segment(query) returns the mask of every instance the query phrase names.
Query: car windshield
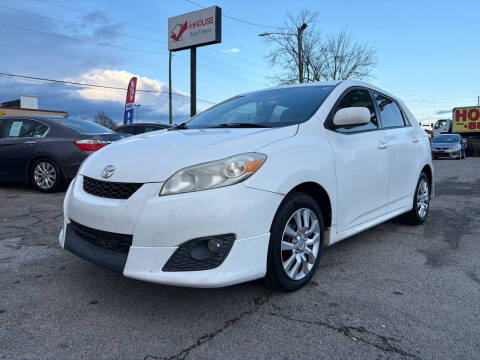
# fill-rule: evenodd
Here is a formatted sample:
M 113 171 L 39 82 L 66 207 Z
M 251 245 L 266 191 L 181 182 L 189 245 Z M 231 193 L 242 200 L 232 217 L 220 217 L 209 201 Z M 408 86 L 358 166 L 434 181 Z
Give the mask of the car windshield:
M 102 134 L 113 133 L 113 131 L 107 128 L 95 123 L 88 120 L 83 120 L 72 118 L 57 118 L 55 119 L 63 125 L 76 132 L 82 134 Z
M 459 136 L 457 135 L 451 135 L 446 134 L 442 135 L 438 135 L 433 137 L 432 142 L 435 143 L 458 143 L 459 141 Z
M 278 127 L 301 123 L 306 121 L 313 115 L 333 89 L 335 87 L 330 85 L 326 86 L 312 86 L 285 88 L 265 90 L 234 97 L 214 106 L 199 114 L 186 123 L 185 128 L 241 127 Z

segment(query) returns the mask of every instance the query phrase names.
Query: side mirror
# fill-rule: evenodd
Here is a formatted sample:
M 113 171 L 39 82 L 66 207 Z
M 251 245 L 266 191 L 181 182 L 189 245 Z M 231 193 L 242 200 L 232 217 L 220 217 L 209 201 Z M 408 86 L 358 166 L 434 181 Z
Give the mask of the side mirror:
M 334 117 L 333 121 L 334 125 L 339 126 L 351 126 L 368 124 L 370 121 L 370 110 L 365 107 L 351 107 L 347 108 L 344 108 L 337 111 Z

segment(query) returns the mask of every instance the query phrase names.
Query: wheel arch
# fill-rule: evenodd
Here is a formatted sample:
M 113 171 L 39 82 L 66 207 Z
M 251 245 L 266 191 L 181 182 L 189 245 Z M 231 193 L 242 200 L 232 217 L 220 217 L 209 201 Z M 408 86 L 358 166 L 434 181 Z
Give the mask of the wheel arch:
M 329 228 L 332 224 L 332 206 L 329 194 L 321 185 L 316 182 L 311 181 L 305 182 L 299 184 L 294 187 L 286 194 L 285 199 L 292 193 L 297 192 L 303 193 L 309 195 L 316 201 L 322 212 L 324 223 L 325 229 Z M 283 201 L 280 205 L 277 210 L 281 208 Z
M 425 164 L 420 173 L 425 173 L 429 181 L 429 183 L 431 190 L 431 196 L 433 196 L 434 192 L 433 170 L 430 164 Z

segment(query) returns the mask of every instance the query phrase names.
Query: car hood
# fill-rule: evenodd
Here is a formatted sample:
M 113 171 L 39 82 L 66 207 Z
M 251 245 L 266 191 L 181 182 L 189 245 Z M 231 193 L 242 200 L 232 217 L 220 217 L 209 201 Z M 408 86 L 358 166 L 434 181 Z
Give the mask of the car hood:
M 115 169 L 114 174 L 107 180 L 113 182 L 135 182 L 139 183 L 154 182 L 162 182 L 179 170 L 185 167 L 216 160 L 239 154 L 254 151 L 273 142 L 296 135 L 298 125 L 278 128 L 256 128 L 224 129 L 220 128 L 162 131 L 147 133 L 131 137 L 127 139 L 113 143 L 90 155 L 80 168 L 79 174 L 102 180 L 102 171 L 108 165 L 113 165 Z

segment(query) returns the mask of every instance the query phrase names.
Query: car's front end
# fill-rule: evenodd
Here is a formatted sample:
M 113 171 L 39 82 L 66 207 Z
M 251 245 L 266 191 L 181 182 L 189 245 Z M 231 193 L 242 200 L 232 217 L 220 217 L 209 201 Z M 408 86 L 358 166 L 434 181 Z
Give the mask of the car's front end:
M 460 158 L 462 154 L 462 149 L 460 144 L 458 143 L 437 143 L 433 142 L 432 145 L 432 156 L 435 157 Z
M 220 156 L 236 150 L 232 142 L 223 145 L 216 144 L 210 149 L 190 154 L 188 150 L 166 153 L 179 138 L 195 138 L 218 142 L 218 129 L 151 134 L 142 138 L 132 138 L 121 143 L 112 145 L 92 155 L 84 164 L 67 192 L 64 204 L 64 226 L 59 238 L 61 246 L 73 253 L 94 263 L 122 273 L 128 277 L 153 282 L 195 287 L 216 287 L 262 278 L 265 274 L 271 222 L 284 195 L 273 192 L 248 187 L 248 177 L 262 167 L 267 158 L 265 154 L 252 151 L 192 166 L 196 158 Z M 254 137 L 266 142 L 295 135 L 296 125 L 290 128 L 221 130 L 221 136 L 230 138 L 241 148 Z M 156 147 L 160 155 L 165 150 L 165 155 L 152 159 L 151 150 Z M 133 148 L 138 152 L 135 156 L 127 156 Z

